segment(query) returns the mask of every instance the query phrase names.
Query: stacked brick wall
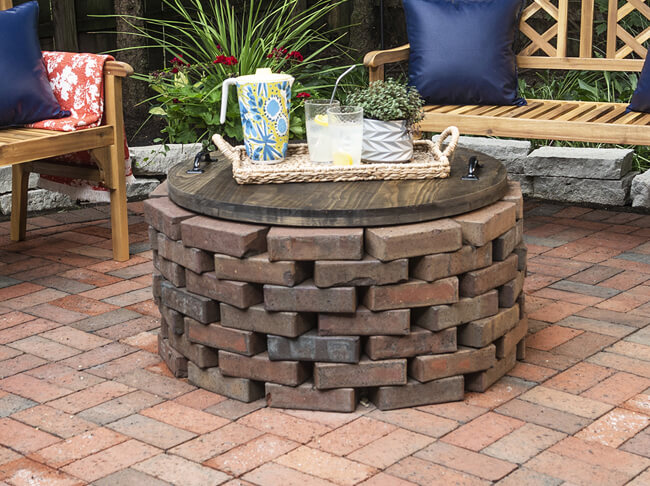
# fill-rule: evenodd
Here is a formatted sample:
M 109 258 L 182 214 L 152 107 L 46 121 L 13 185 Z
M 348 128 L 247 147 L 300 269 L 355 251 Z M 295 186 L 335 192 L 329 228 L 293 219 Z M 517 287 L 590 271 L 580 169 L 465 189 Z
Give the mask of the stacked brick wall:
M 527 327 L 522 289 L 526 270 L 526 249 L 523 243 L 523 201 L 518 183 L 511 183 L 505 198 L 480 210 L 431 222 L 376 228 L 292 228 L 239 223 L 197 215 L 177 206 L 165 196 L 150 199 L 144 204 L 154 255 L 154 297 L 161 310 L 160 354 L 176 377 L 187 377 L 195 385 L 238 400 L 252 401 L 266 396 L 269 406 L 345 412 L 352 412 L 363 395 L 383 410 L 461 400 L 466 390 L 483 392 L 514 366 L 517 358 L 522 358 Z

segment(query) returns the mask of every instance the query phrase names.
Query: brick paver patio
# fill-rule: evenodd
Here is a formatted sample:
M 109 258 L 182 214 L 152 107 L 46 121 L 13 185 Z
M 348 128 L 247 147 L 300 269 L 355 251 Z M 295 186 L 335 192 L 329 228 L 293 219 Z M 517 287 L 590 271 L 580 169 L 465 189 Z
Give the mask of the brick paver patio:
M 353 415 L 268 409 L 262 400 L 246 405 L 193 387 L 184 380 L 173 379 L 156 353 L 158 314 L 150 292 L 152 265 L 141 203 L 130 203 L 131 261 L 123 263 L 112 262 L 107 208 L 101 207 L 30 218 L 28 240 L 17 245 L 9 241 L 9 222 L 0 223 L 0 485 L 218 485 L 404 485 L 420 484 L 595 485 L 650 484 L 650 278 L 650 215 L 531 203 L 527 203 L 526 226 L 529 260 L 526 286 L 530 331 L 526 360 L 484 394 L 468 394 L 464 402 L 385 412 L 361 405 Z

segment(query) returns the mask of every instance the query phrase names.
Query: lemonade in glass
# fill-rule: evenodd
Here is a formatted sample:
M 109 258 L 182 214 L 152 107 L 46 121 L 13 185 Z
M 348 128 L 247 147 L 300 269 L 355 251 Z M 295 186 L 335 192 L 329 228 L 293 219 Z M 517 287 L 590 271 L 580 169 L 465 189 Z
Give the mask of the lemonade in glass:
M 331 141 L 331 158 L 333 165 L 345 166 L 361 164 L 361 158 L 363 135 L 363 108 L 359 106 L 341 106 L 328 109 L 328 117 L 329 133 Z
M 332 158 L 329 128 L 327 110 L 332 107 L 337 107 L 340 105 L 339 101 L 333 101 L 322 99 L 308 99 L 305 103 L 306 129 L 307 133 L 308 147 L 311 161 L 317 163 L 332 163 Z

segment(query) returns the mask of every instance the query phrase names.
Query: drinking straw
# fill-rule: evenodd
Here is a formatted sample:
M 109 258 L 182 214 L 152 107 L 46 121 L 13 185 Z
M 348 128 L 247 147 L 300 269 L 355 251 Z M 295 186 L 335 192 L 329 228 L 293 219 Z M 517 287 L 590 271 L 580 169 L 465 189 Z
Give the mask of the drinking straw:
M 354 69 L 355 69 L 356 65 L 352 65 L 344 72 L 339 76 L 335 83 L 335 85 L 331 96 L 330 103 L 330 104 L 333 102 L 336 90 L 341 79 Z

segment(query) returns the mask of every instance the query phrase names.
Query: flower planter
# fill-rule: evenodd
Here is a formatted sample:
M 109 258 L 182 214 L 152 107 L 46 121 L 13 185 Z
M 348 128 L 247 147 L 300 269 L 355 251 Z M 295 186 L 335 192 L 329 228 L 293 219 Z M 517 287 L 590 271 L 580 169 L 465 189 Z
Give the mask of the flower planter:
M 390 121 L 388 122 L 370 119 L 364 119 L 364 132 L 363 137 L 362 160 L 369 162 L 407 162 L 413 157 L 413 140 L 408 128 L 405 120 Z

